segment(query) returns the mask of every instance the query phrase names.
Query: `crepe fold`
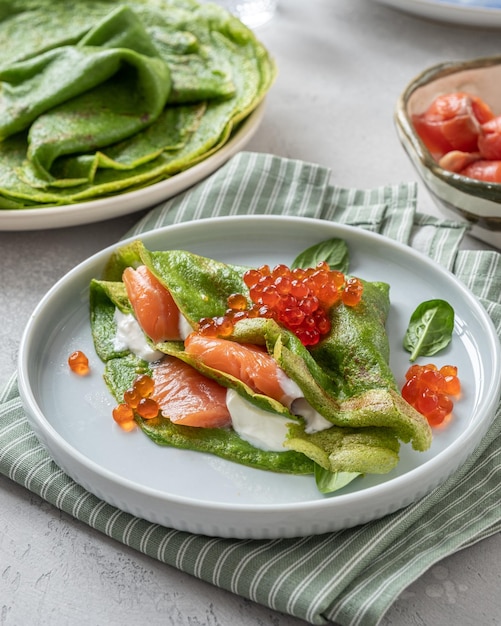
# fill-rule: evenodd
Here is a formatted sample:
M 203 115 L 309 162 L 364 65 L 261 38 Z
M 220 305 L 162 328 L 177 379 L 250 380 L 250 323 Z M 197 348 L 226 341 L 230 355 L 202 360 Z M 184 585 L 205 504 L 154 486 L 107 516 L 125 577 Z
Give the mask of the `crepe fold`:
M 431 444 L 431 430 L 426 420 L 401 398 L 389 365 L 389 351 L 385 325 L 390 304 L 388 284 L 365 282 L 362 302 L 354 308 L 338 303 L 331 308 L 332 331 L 314 348 L 307 349 L 293 333 L 268 318 L 248 318 L 236 322 L 230 339 L 236 342 L 263 346 L 289 378 L 298 385 L 307 403 L 333 426 L 313 433 L 298 412 L 276 400 L 254 391 L 234 376 L 208 366 L 184 348 L 183 341 L 168 341 L 151 346 L 162 353 L 182 360 L 225 387 L 234 389 L 250 403 L 264 410 L 290 418 L 289 431 L 284 445 L 286 450 L 301 455 L 329 472 L 386 473 L 398 465 L 400 442 L 410 443 L 418 451 L 425 451 Z M 102 278 L 91 282 L 91 316 L 94 340 L 98 354 L 106 364 L 106 379 L 118 402 L 138 372 L 148 369 L 149 365 L 138 361 L 129 354 L 120 354 L 112 347 L 115 332 L 114 309 L 132 313 L 132 307 L 120 278 L 125 267 L 145 264 L 170 292 L 181 312 L 194 329 L 201 318 L 222 316 L 226 312 L 228 295 L 235 293 L 249 294 L 243 279 L 246 268 L 222 263 L 182 250 L 150 252 L 138 241 L 119 249 L 112 255 Z M 160 418 L 141 424 L 147 435 L 159 443 L 208 451 L 247 464 L 246 455 L 239 456 L 234 445 L 225 449 L 221 444 L 221 434 L 215 435 L 212 451 L 210 434 L 190 433 L 194 429 L 169 423 L 169 419 Z M 265 452 L 260 452 L 260 460 L 253 465 L 268 470 Z M 284 462 L 277 471 L 301 472 Z
M 274 80 L 275 67 L 267 52 L 249 29 L 216 5 L 199 5 L 192 0 L 133 0 L 124 4 L 108 0 L 48 3 L 28 0 L 11 0 L 12 14 L 0 17 L 0 209 L 75 203 L 141 187 L 169 177 L 204 159 L 226 143 L 240 122 L 252 112 L 262 99 Z

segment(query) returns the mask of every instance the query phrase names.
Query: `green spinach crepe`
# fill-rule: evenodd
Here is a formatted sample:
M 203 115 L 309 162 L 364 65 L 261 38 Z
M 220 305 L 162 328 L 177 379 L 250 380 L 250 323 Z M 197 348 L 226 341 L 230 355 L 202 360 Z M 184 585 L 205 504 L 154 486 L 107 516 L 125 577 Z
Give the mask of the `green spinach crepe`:
M 210 156 L 228 141 L 239 124 L 258 106 L 275 78 L 275 66 L 266 50 L 246 26 L 218 6 L 186 0 L 60 0 L 55 3 L 45 0 L 6 0 L 0 8 L 0 210 L 74 203 L 140 188 L 171 176 Z
M 273 415 L 286 416 L 289 421 L 283 452 L 262 451 L 243 440 L 231 429 L 207 429 L 178 425 L 162 416 L 150 420 L 136 419 L 143 431 L 157 443 L 213 453 L 233 461 L 264 469 L 293 473 L 311 473 L 317 467 L 331 473 L 348 473 L 352 475 L 388 472 L 398 464 L 400 442 L 410 442 L 417 451 L 427 450 L 431 442 L 431 430 L 426 420 L 401 398 L 389 365 L 389 351 L 385 323 L 389 308 L 389 286 L 384 283 L 364 281 L 363 299 L 356 307 L 349 307 L 339 303 L 330 308 L 331 329 L 316 347 L 306 348 L 295 335 L 272 319 L 259 317 L 242 319 L 234 325 L 230 341 L 263 346 L 289 378 L 299 387 L 307 403 L 329 423 L 327 428 L 311 433 L 303 416 L 275 399 L 254 391 L 236 377 L 206 365 L 186 349 L 183 341 L 164 341 L 150 346 L 159 352 L 183 361 L 223 386 L 234 390 L 250 404 Z M 117 250 L 111 257 L 102 278 L 93 280 L 90 286 L 91 324 L 96 351 L 105 364 L 105 380 L 119 403 L 138 373 L 151 373 L 152 365 L 127 351 L 117 351 L 115 340 L 116 333 L 115 310 L 133 315 L 133 307 L 121 278 L 125 268 L 145 265 L 170 293 L 182 314 L 192 328 L 196 329 L 200 319 L 225 315 L 228 296 L 235 293 L 250 294 L 242 277 L 248 268 L 226 264 L 181 250 L 148 251 L 139 240 Z

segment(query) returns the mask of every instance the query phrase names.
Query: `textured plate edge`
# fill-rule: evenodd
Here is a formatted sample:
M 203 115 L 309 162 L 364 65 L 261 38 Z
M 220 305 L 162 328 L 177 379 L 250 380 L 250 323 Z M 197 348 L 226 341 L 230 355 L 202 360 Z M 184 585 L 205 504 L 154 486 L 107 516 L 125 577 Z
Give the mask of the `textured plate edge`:
M 458 24 L 469 26 L 485 27 L 493 29 L 501 27 L 501 9 L 485 7 L 477 7 L 425 0 L 375 0 L 379 3 L 395 9 L 401 12 L 426 18 L 434 21 Z
M 127 512 L 152 522 L 190 532 L 214 536 L 257 539 L 301 536 L 334 531 L 375 520 L 415 502 L 447 479 L 470 455 L 487 431 L 494 416 L 497 400 L 492 396 L 489 406 L 490 421 L 483 420 L 482 427 L 474 427 L 474 446 L 461 452 L 462 436 L 438 456 L 445 457 L 445 469 L 439 480 L 430 479 L 409 496 L 408 483 L 415 476 L 430 475 L 430 470 L 439 462 L 437 456 L 410 473 L 392 479 L 392 486 L 399 494 L 398 502 L 383 502 L 388 482 L 368 489 L 364 500 L 355 493 L 337 497 L 338 506 L 332 513 L 332 500 L 276 505 L 242 505 L 218 503 L 207 510 L 207 504 L 174 496 L 169 498 L 153 489 L 143 487 L 139 500 L 153 498 L 157 506 L 129 506 L 127 496 L 135 485 L 126 479 L 120 479 L 117 490 L 116 475 L 102 468 L 77 451 L 77 456 L 84 460 L 79 472 L 71 468 L 75 455 L 68 455 L 66 448 L 74 450 L 46 421 L 41 411 L 37 412 L 36 399 L 32 397 L 23 363 L 23 355 L 29 352 L 24 349 L 29 328 L 29 323 L 23 335 L 19 355 L 19 386 L 24 405 L 37 436 L 56 463 L 76 482 L 101 499 Z M 345 225 L 330 223 L 340 232 L 356 233 L 360 237 L 383 241 L 409 254 L 415 255 L 428 264 L 433 264 L 432 260 L 411 248 L 380 235 Z M 97 253 L 72 270 L 52 287 L 36 308 L 31 319 L 35 317 L 48 298 L 85 265 L 104 260 L 119 242 Z M 253 221 L 283 221 L 283 216 L 254 216 L 207 218 L 204 222 Z M 496 338 L 494 325 L 474 295 L 449 271 L 434 265 L 435 269 L 454 278 L 458 287 L 472 298 L 488 323 L 491 332 Z M 189 228 L 193 222 L 185 222 L 146 233 L 145 238 L 169 230 Z M 325 226 L 325 220 L 296 217 L 289 217 L 290 221 L 301 223 L 308 222 Z M 497 349 L 493 358 L 496 369 L 501 370 L 501 348 L 497 340 Z M 194 511 L 203 511 L 204 523 L 187 520 Z M 249 515 L 260 516 L 259 528 L 248 525 Z M 48 426 L 44 433 L 36 422 L 41 418 Z M 221 525 L 221 514 L 226 515 L 225 524 Z M 501 392 L 501 380 L 496 391 Z M 169 503 L 175 503 L 175 513 Z M 367 514 L 367 500 L 371 506 Z M 349 517 L 343 505 L 350 510 Z M 287 525 L 283 526 L 283 519 L 287 519 Z M 96 485 L 96 468 L 99 480 Z M 64 442 L 62 449 L 58 438 Z M 133 492 L 137 502 L 137 492 Z

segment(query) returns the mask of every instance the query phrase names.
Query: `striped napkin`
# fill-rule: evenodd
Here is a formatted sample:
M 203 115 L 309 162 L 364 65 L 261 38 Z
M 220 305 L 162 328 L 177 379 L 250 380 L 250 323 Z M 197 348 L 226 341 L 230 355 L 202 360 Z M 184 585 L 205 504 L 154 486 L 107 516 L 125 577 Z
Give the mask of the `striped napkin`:
M 501 411 L 485 439 L 467 462 L 448 481 L 420 501 L 382 519 L 350 529 L 306 538 L 273 540 L 234 540 L 199 536 L 162 527 L 123 512 L 99 500 L 71 480 L 50 459 L 29 428 L 17 390 L 15 375 L 0 396 L 0 471 L 59 508 L 122 543 L 203 580 L 281 612 L 299 617 L 313 624 L 376 625 L 390 605 L 407 586 L 440 559 L 501 530 Z M 169 224 L 215 216 L 256 213 L 301 215 L 349 224 L 377 232 L 413 246 L 454 272 L 478 297 L 488 311 L 501 335 L 501 255 L 495 252 L 458 250 L 465 226 L 416 213 L 416 184 L 386 186 L 371 190 L 344 189 L 330 184 L 330 170 L 313 164 L 267 155 L 241 152 L 207 180 L 149 212 L 129 234 L 134 235 Z

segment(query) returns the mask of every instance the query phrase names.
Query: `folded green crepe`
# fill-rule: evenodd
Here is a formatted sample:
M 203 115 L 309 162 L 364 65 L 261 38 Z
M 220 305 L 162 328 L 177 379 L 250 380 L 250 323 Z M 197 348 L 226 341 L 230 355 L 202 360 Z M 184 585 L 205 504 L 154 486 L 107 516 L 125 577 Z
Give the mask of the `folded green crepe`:
M 74 203 L 134 189 L 165 179 L 203 160 L 227 142 L 236 128 L 259 104 L 275 79 L 275 67 L 266 50 L 246 27 L 220 7 L 191 0 L 133 0 L 123 3 L 112 0 L 76 0 L 53 3 L 45 0 L 10 0 L 0 11 L 0 209 L 6 209 Z
M 278 453 L 259 452 L 252 455 L 239 453 L 238 436 L 231 429 L 224 435 L 219 432 L 176 425 L 162 417 L 152 420 L 138 420 L 145 433 L 158 443 L 212 452 L 234 461 L 268 469 L 299 473 L 296 460 L 303 457 L 304 471 L 311 470 L 312 462 L 331 472 L 386 473 L 397 465 L 400 442 L 411 442 L 415 450 L 426 450 L 431 442 L 431 431 L 426 420 L 401 398 L 388 363 L 388 342 L 384 326 L 389 307 L 389 290 L 387 284 L 364 282 L 364 295 L 360 304 L 353 308 L 338 304 L 331 308 L 332 329 L 315 349 L 306 349 L 296 336 L 270 319 L 258 318 L 241 320 L 235 325 L 231 340 L 265 346 L 286 374 L 299 385 L 308 403 L 332 424 L 331 428 L 315 433 L 306 432 L 305 422 L 276 400 L 254 392 L 238 379 L 203 364 L 194 356 L 185 352 L 183 341 L 169 341 L 152 346 L 158 351 L 184 361 L 224 386 L 234 389 L 249 402 L 266 411 L 288 417 L 292 422 L 285 445 L 288 452 Z M 188 322 L 195 328 L 200 318 L 224 315 L 229 293 L 249 293 L 242 277 L 248 268 L 225 264 L 181 250 L 150 252 L 138 241 L 117 250 L 112 256 L 102 278 L 91 282 L 91 322 L 96 352 L 106 364 L 105 380 L 119 402 L 139 371 L 150 371 L 150 365 L 127 353 L 117 353 L 114 344 L 116 329 L 114 318 L 115 307 L 128 314 L 133 311 L 120 277 L 125 267 L 145 264 L 168 289 Z M 278 454 L 282 465 L 268 462 Z M 286 460 L 289 453 L 294 453 L 290 466 Z M 228 447 L 221 443 L 228 438 Z

